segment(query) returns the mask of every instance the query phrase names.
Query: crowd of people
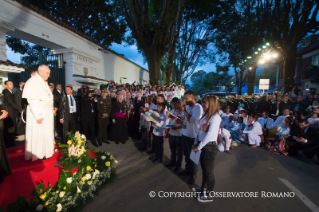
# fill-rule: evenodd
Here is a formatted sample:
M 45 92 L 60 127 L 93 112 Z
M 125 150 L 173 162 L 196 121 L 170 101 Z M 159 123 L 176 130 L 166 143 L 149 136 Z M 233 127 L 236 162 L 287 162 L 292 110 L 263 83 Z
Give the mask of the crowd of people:
M 79 90 L 74 90 L 72 85 L 67 85 L 63 91 L 61 84 L 46 83 L 50 72 L 49 67 L 41 66 L 26 83 L 20 82 L 20 89 L 12 94 L 13 84 L 10 80 L 5 82 L 6 88 L 3 92 L 4 97 L 0 107 L 1 112 L 0 121 L 4 138 L 0 138 L 1 142 L 1 167 L 0 178 L 10 173 L 10 167 L 7 159 L 3 160 L 5 154 L 3 140 L 7 147 L 12 146 L 15 134 L 16 125 L 23 126 L 23 114 L 27 113 L 26 124 L 26 159 L 47 159 L 53 155 L 53 141 L 67 143 L 67 132 L 81 131 L 93 145 L 99 146 L 113 142 L 117 144 L 121 143 L 125 144 L 129 137 L 141 140 L 141 151 L 146 151 L 150 154 L 156 153 L 149 158 L 156 164 L 163 163 L 164 145 L 164 140 L 168 138 L 170 150 L 170 160 L 165 166 L 173 167 L 172 171 L 182 175 L 189 176 L 187 183 L 194 184 L 198 169 L 198 165 L 190 158 L 191 152 L 200 152 L 200 163 L 203 175 L 201 187 L 193 189 L 203 193 L 197 198 L 201 202 L 211 202 L 212 198 L 204 194 L 214 189 L 214 161 L 218 150 L 230 154 L 234 143 L 247 143 L 251 148 L 262 147 L 268 150 L 286 155 L 303 155 L 312 159 L 316 153 L 319 158 L 319 145 L 318 138 L 319 120 L 318 95 L 308 94 L 299 87 L 294 88 L 291 93 L 285 94 L 278 92 L 272 94 L 217 97 L 213 95 L 206 95 L 202 99 L 192 91 L 185 92 L 184 86 L 177 86 L 172 83 L 166 86 L 153 85 L 121 84 L 111 82 L 101 89 L 94 89 L 84 85 Z M 157 118 L 149 119 L 152 111 L 157 111 Z M 48 125 L 38 128 L 44 123 L 52 122 L 52 128 Z M 185 169 L 182 169 L 183 156 L 185 160 Z M 34 140 L 41 144 L 41 148 L 34 144 Z M 49 135 L 48 145 L 43 144 Z M 44 108 L 48 109 L 45 113 Z

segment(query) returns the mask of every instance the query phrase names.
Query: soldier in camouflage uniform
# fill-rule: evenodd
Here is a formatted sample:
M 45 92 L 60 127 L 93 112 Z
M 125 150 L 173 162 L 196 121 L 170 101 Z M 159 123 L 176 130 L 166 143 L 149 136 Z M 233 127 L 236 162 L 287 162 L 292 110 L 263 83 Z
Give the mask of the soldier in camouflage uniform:
M 99 138 L 98 142 L 101 147 L 102 144 L 103 143 L 101 142 L 110 144 L 107 139 L 107 127 L 109 123 L 109 119 L 111 111 L 112 103 L 110 98 L 109 97 L 109 91 L 105 89 L 104 91 L 103 89 L 102 97 L 99 98 L 97 102 L 98 120 L 98 132 Z

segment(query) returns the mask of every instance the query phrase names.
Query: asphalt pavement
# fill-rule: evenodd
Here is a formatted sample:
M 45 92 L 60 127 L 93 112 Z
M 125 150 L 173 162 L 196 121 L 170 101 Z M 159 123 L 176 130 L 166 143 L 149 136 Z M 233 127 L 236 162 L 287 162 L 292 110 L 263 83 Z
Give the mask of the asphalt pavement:
M 116 144 L 112 142 L 99 147 L 102 151 L 110 151 L 119 162 L 117 169 L 117 179 L 112 183 L 108 184 L 88 203 L 81 210 L 98 212 L 103 211 L 174 211 L 239 211 L 300 211 L 319 211 L 319 166 L 315 164 L 316 161 L 299 156 L 294 158 L 273 153 L 260 148 L 253 149 L 245 145 L 235 146 L 230 154 L 218 152 L 215 162 L 215 197 L 212 203 L 201 203 L 196 200 L 195 194 L 191 192 L 191 188 L 200 185 L 202 176 L 200 167 L 197 175 L 195 185 L 190 186 L 186 182 L 189 177 L 182 177 L 172 172 L 172 168 L 165 167 L 165 163 L 169 161 L 170 152 L 168 142 L 164 142 L 164 164 L 154 164 L 148 159 L 150 155 L 145 152 L 139 151 L 141 141 L 131 139 L 124 144 Z

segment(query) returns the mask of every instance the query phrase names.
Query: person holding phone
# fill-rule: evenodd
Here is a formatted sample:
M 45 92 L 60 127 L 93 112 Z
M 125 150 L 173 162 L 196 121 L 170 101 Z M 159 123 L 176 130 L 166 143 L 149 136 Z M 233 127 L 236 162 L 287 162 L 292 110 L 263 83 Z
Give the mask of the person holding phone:
M 316 152 L 316 148 L 319 144 L 318 140 L 319 134 L 316 130 L 316 129 L 309 127 L 309 122 L 305 119 L 300 119 L 298 122 L 299 127 L 298 125 L 292 132 L 290 137 L 288 137 L 286 141 L 286 145 L 289 155 L 297 155 L 298 151 L 302 152 L 305 156 L 312 159 Z

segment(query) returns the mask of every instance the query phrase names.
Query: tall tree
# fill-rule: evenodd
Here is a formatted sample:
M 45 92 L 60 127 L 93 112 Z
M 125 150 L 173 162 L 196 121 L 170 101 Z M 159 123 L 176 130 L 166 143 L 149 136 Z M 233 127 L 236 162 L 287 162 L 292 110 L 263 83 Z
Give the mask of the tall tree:
M 119 44 L 123 41 L 127 26 L 124 18 L 121 14 L 121 7 L 112 0 L 44 0 L 25 0 L 28 2 L 47 12 L 51 15 L 60 20 L 68 24 L 74 28 L 91 37 L 95 40 L 106 46 L 110 46 L 114 42 Z
M 161 62 L 163 57 L 172 47 L 176 38 L 177 33 L 183 13 L 186 0 L 176 0 L 172 1 L 164 0 L 120 0 L 122 8 L 127 24 L 131 30 L 132 35 L 139 47 L 143 52 L 147 60 L 150 76 L 150 80 L 151 84 L 158 84 L 161 78 L 160 72 Z
M 269 37 L 268 38 L 272 41 L 273 47 L 277 49 L 283 58 L 284 62 L 283 69 L 284 89 L 285 93 L 291 91 L 293 86 L 293 78 L 295 73 L 297 45 L 304 37 L 310 33 L 316 33 L 319 29 L 319 22 L 317 18 L 319 11 L 319 4 L 318 0 L 278 0 L 276 1 L 266 0 L 260 9 L 265 10 L 263 20 L 268 27 L 267 29 Z
M 263 15 L 263 10 L 258 10 L 260 1 L 250 0 L 236 0 L 235 7 L 229 9 L 224 15 L 224 19 L 218 26 L 213 38 L 215 39 L 215 45 L 218 49 L 220 54 L 224 52 L 228 54 L 226 56 L 232 66 L 235 67 L 236 78 L 236 82 L 238 94 L 241 94 L 241 88 L 243 84 L 244 76 L 246 76 L 248 80 L 248 92 L 252 94 L 254 86 L 255 74 L 257 65 L 256 62 L 250 61 L 247 57 L 252 55 L 255 46 L 262 43 L 265 33 L 264 24 L 260 18 L 258 17 Z M 243 74 L 246 69 L 247 74 Z M 246 60 L 248 63 L 242 63 Z M 241 68 L 238 71 L 237 67 Z

